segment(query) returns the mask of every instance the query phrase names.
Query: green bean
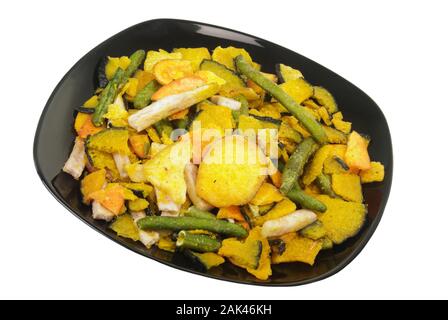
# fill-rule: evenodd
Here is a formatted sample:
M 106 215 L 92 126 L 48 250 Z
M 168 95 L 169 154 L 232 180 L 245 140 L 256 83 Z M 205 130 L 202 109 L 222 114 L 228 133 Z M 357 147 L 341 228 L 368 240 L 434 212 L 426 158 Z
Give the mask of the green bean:
M 221 246 L 221 242 L 213 237 L 203 234 L 195 234 L 185 231 L 180 231 L 176 242 L 176 246 L 182 248 L 190 249 L 199 252 L 217 252 Z
M 287 194 L 292 188 L 297 179 L 303 174 L 303 170 L 306 163 L 313 153 L 317 150 L 318 146 L 310 136 L 301 142 L 296 148 L 292 154 L 287 162 L 283 171 L 282 180 L 282 184 L 280 189 L 282 193 Z
M 107 111 L 108 107 L 114 100 L 118 92 L 118 88 L 124 77 L 124 72 L 122 68 L 118 68 L 113 77 L 109 82 L 101 94 L 98 104 L 95 108 L 93 115 L 92 120 L 95 126 L 101 126 L 104 120 L 103 116 Z
M 143 61 L 145 57 L 145 51 L 143 50 L 136 50 L 130 57 L 130 63 L 126 69 L 125 72 L 123 80 L 121 84 L 125 84 L 129 77 L 130 77 L 135 73 Z
M 336 198 L 337 196 L 334 192 L 331 185 L 331 178 L 327 175 L 323 173 L 322 172 L 319 176 L 318 174 L 316 181 L 318 186 L 323 193 L 328 195 L 333 198 Z
M 184 216 L 191 217 L 193 217 L 205 219 L 216 219 L 216 216 L 213 214 L 207 211 L 201 210 L 195 207 L 196 206 L 191 206 L 184 214 Z
M 326 205 L 320 201 L 309 195 L 304 192 L 296 182 L 293 187 L 289 192 L 287 196 L 289 199 L 302 207 L 313 211 L 324 212 L 327 210 Z
M 239 110 L 232 110 L 232 115 L 237 125 L 240 115 L 248 115 L 249 107 L 249 105 L 247 100 L 243 95 L 239 95 L 233 99 L 238 100 L 241 104 L 241 106 Z
M 137 222 L 139 228 L 145 230 L 171 230 L 176 231 L 201 229 L 210 231 L 232 237 L 246 237 L 248 233 L 245 228 L 239 225 L 222 220 L 214 219 L 205 219 L 193 217 L 177 217 L 155 216 L 143 218 Z
M 101 94 L 99 102 L 97 106 L 93 115 L 92 120 L 95 126 L 101 126 L 104 120 L 103 117 L 106 112 L 107 114 L 108 107 L 115 99 L 118 93 L 119 87 L 125 84 L 129 78 L 129 77 L 133 75 L 139 66 L 142 62 L 145 56 L 145 50 L 138 50 L 130 56 L 130 63 L 125 71 L 120 68 L 118 68 L 113 77 Z
M 238 71 L 246 76 L 257 84 L 277 100 L 297 118 L 310 133 L 317 142 L 324 145 L 327 141 L 327 137 L 322 125 L 309 115 L 306 110 L 291 97 L 280 87 L 270 80 L 268 79 L 255 69 L 240 55 L 234 59 Z
M 137 93 L 134 99 L 133 104 L 136 109 L 141 109 L 149 105 L 152 96 L 159 88 L 159 86 L 156 80 L 152 80 L 143 88 Z

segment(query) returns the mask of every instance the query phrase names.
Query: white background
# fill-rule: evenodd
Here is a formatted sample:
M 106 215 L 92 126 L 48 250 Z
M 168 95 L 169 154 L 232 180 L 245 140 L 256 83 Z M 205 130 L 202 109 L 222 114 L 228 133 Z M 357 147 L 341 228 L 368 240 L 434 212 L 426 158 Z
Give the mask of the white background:
M 0 77 L 2 91 L 0 128 L 1 132 L 0 281 L 0 298 L 39 298 L 236 299 L 240 298 L 281 299 L 345 298 L 447 298 L 448 274 L 447 143 L 448 111 L 447 84 L 448 66 L 446 1 L 311 1 L 220 1 L 215 4 L 211 1 L 16 1 L 3 2 L 0 13 L 1 50 Z M 211 23 L 257 35 L 298 52 L 328 67 L 359 86 L 380 105 L 389 122 L 394 146 L 394 177 L 391 195 L 383 218 L 374 236 L 356 260 L 341 272 L 324 281 L 300 287 L 272 288 L 245 286 L 210 279 L 169 268 L 122 248 L 85 225 L 63 208 L 47 191 L 37 177 L 32 158 L 32 145 L 35 129 L 43 106 L 58 81 L 77 60 L 100 42 L 125 28 L 142 21 L 162 17 L 180 18 Z

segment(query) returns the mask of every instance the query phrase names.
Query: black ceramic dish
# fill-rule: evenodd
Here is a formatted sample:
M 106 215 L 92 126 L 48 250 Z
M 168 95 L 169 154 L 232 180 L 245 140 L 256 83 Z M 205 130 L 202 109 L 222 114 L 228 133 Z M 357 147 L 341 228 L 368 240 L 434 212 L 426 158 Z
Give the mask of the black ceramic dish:
M 296 285 L 304 284 L 323 279 L 336 273 L 349 264 L 362 250 L 374 232 L 382 216 L 391 187 L 393 162 L 391 139 L 386 119 L 376 103 L 357 87 L 333 72 L 313 61 L 294 52 L 270 42 L 244 33 L 202 23 L 171 19 L 160 19 L 147 21 L 131 27 L 103 42 L 78 61 L 59 83 L 48 100 L 40 119 L 35 136 L 34 149 L 34 160 L 37 171 L 44 184 L 57 200 L 76 216 L 102 234 L 133 251 L 172 267 L 218 279 L 248 284 L 279 286 Z M 66 174 L 60 171 L 70 152 L 74 141 L 74 134 L 72 127 L 74 116 L 74 108 L 90 97 L 96 86 L 95 79 L 95 71 L 98 63 L 102 57 L 127 55 L 138 49 L 156 49 L 161 48 L 169 50 L 175 47 L 206 47 L 212 49 L 219 45 L 241 47 L 249 51 L 254 60 L 262 64 L 264 72 L 274 72 L 274 63 L 283 63 L 300 69 L 311 83 L 322 85 L 333 93 L 347 120 L 353 122 L 354 130 L 371 135 L 372 141 L 369 151 L 373 159 L 380 161 L 385 165 L 385 181 L 364 186 L 364 194 L 368 207 L 368 218 L 366 224 L 358 235 L 332 250 L 320 253 L 314 266 L 297 263 L 277 265 L 273 266 L 273 274 L 269 280 L 265 281 L 258 280 L 244 270 L 227 263 L 206 273 L 197 269 L 190 261 L 179 254 L 171 254 L 155 248 L 148 250 L 138 243 L 117 236 L 105 222 L 92 220 L 90 207 L 84 206 L 80 200 L 79 183 Z

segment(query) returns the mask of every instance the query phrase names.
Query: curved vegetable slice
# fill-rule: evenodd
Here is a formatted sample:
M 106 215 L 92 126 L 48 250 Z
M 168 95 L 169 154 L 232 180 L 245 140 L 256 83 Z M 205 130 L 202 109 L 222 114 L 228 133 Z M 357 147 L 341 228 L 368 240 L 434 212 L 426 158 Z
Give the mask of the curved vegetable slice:
M 318 220 L 306 227 L 300 230 L 300 234 L 305 237 L 313 240 L 317 240 L 322 238 L 326 236 L 326 231 L 322 223 Z
M 226 81 L 225 85 L 222 87 L 228 88 L 232 88 L 245 87 L 245 83 L 235 72 L 223 65 L 215 61 L 209 60 L 203 60 L 200 66 L 200 70 L 203 70 L 213 72 L 217 76 L 222 79 Z
M 362 203 L 363 197 L 361 183 L 359 175 L 347 173 L 342 174 L 332 174 L 332 188 L 336 194 L 337 194 L 347 201 L 351 201 L 355 202 Z
M 283 196 L 275 186 L 269 183 L 265 182 L 264 182 L 259 189 L 254 197 L 250 202 L 250 203 L 254 205 L 261 206 L 274 203 L 283 200 Z
M 202 101 L 217 93 L 218 89 L 218 85 L 214 84 L 209 84 L 195 89 L 178 94 L 168 96 L 151 104 L 151 105 L 129 116 L 128 121 L 129 125 L 138 131 L 141 131 L 161 120 L 175 113 L 190 107 L 193 105 Z
M 300 236 L 296 233 L 290 233 L 284 235 L 280 238 L 285 244 L 285 248 L 284 252 L 280 253 L 275 251 L 272 256 L 272 263 L 275 264 L 289 262 L 301 262 L 306 263 L 310 265 L 314 265 L 315 259 L 317 255 L 322 248 L 322 241 L 316 241 Z
M 125 191 L 123 187 L 119 185 L 115 185 L 112 187 L 107 187 L 106 189 L 102 189 L 90 194 L 90 196 L 93 200 L 97 201 L 105 208 L 117 216 L 121 213 L 124 206 L 125 195 Z
M 162 49 L 157 50 L 159 51 L 155 51 L 151 50 L 147 52 L 146 58 L 144 64 L 144 70 L 148 72 L 152 72 L 154 67 L 158 62 L 162 60 L 173 59 L 182 59 L 182 53 L 178 52 L 170 53 Z
M 87 204 L 90 202 L 91 198 L 90 199 L 90 194 L 97 191 L 102 189 L 105 186 L 106 182 L 106 171 L 105 169 L 101 169 L 93 172 L 85 176 L 82 180 L 80 189 L 83 196 L 83 202 Z
M 182 59 L 188 60 L 191 62 L 192 66 L 195 71 L 198 70 L 201 63 L 204 59 L 211 59 L 211 57 L 208 49 L 204 47 L 199 47 L 201 48 L 175 48 L 172 53 L 181 53 L 182 55 Z
M 330 92 L 324 88 L 323 87 L 315 86 L 314 89 L 313 99 L 317 101 L 320 105 L 326 108 L 330 114 L 332 114 L 338 111 L 338 107 L 334 98 Z
M 150 149 L 150 145 L 149 138 L 147 134 L 137 134 L 129 137 L 129 141 L 133 151 L 140 158 L 146 158 L 149 154 Z
M 327 233 L 327 235 L 333 243 L 338 244 L 342 243 L 347 239 L 357 234 L 364 224 L 367 212 L 365 205 L 358 203 L 345 201 L 341 199 L 334 199 L 324 195 L 320 195 L 316 198 L 325 204 L 327 208 L 326 213 L 318 213 L 318 220 L 321 221 Z
M 268 240 L 263 236 L 260 227 L 254 227 L 250 232 L 248 239 L 256 240 L 261 242 L 262 251 L 261 252 L 259 262 L 257 268 L 246 268 L 247 271 L 252 274 L 257 278 L 261 280 L 267 280 L 272 273 L 270 256 L 271 250 Z
M 366 170 L 361 171 L 360 174 L 361 182 L 364 183 L 375 182 L 379 182 L 383 181 L 384 177 L 384 166 L 379 162 L 372 161 L 370 164 L 371 164 L 371 168 Z
M 129 154 L 130 150 L 129 151 L 128 143 L 129 131 L 125 128 L 109 128 L 111 129 L 106 129 L 88 137 L 86 141 L 86 146 L 97 150 L 110 153 L 114 153 Z
M 168 60 L 164 60 L 160 61 L 154 66 L 153 71 L 155 77 L 160 84 L 165 85 L 173 81 L 193 74 L 193 69 L 190 61 L 186 60 L 179 60 L 172 59 Z
M 225 259 L 219 255 L 215 253 L 209 252 L 203 253 L 199 253 L 193 252 L 189 250 L 184 250 L 185 253 L 189 256 L 195 261 L 196 261 L 207 270 L 220 265 L 225 262 Z
M 253 64 L 252 60 L 249 54 L 245 49 L 241 48 L 236 48 L 231 46 L 224 48 L 223 49 L 220 45 L 213 50 L 212 57 L 213 61 L 215 61 L 223 65 L 232 70 L 235 70 L 234 59 L 236 57 L 239 55 L 243 56 L 245 60 L 252 64 Z
M 197 76 L 189 76 L 173 81 L 167 85 L 163 86 L 155 92 L 151 98 L 154 102 L 168 96 L 177 94 L 192 90 L 202 86 L 206 84 L 206 83 L 201 77 Z
M 311 162 L 307 167 L 304 174 L 302 179 L 304 184 L 307 185 L 311 184 L 317 177 L 318 175 L 322 173 L 324 163 L 328 157 L 338 156 L 339 157 L 343 157 L 347 150 L 347 146 L 340 144 L 336 145 L 326 145 L 320 148 L 315 154 Z
M 370 158 L 367 150 L 368 144 L 364 138 L 354 130 L 349 136 L 347 144 L 347 149 L 345 155 L 345 161 L 350 168 L 353 172 L 357 172 L 359 170 L 366 170 L 370 169 Z
M 235 62 L 238 70 L 252 80 L 275 98 L 297 118 L 311 134 L 317 142 L 323 144 L 327 142 L 327 137 L 320 123 L 319 123 L 309 115 L 307 111 L 301 106 L 280 87 L 265 77 L 258 71 L 253 68 L 242 56 L 235 57 Z
M 231 207 L 227 207 L 219 209 L 218 213 L 216 217 L 216 218 L 221 219 L 232 219 L 236 221 L 244 222 L 246 220 L 245 219 L 242 214 L 240 208 L 237 206 L 229 206 Z
M 291 67 L 280 63 L 275 66 L 276 73 L 281 83 L 283 83 L 292 80 L 303 78 L 303 74 L 298 70 L 294 69 Z
M 296 204 L 287 198 L 277 203 L 272 209 L 262 216 L 258 217 L 255 219 L 255 223 L 257 226 L 261 226 L 267 221 L 280 218 L 281 217 L 285 216 L 295 211 L 296 209 Z
M 120 68 L 124 70 L 128 67 L 131 62 L 130 58 L 126 56 L 121 56 L 123 57 L 107 57 L 106 59 L 106 63 L 104 67 L 104 72 L 107 79 L 107 80 L 111 80 L 113 77 L 118 68 Z M 101 72 L 101 67 L 99 71 Z
M 94 149 L 90 148 L 86 148 L 87 158 L 91 166 L 97 169 L 106 169 L 109 176 L 112 180 L 116 179 L 120 176 L 114 160 L 112 154 Z
M 261 241 L 257 239 L 256 240 L 248 237 L 244 242 L 240 242 L 240 241 L 234 238 L 230 238 L 223 240 L 222 245 L 218 252 L 219 255 L 226 257 L 234 264 L 240 267 L 245 268 L 257 269 L 259 265 L 261 254 L 262 254 L 263 246 Z
M 124 214 L 116 218 L 116 220 L 111 224 L 110 228 L 118 234 L 116 235 L 123 237 L 131 239 L 134 241 L 138 241 L 140 237 L 139 236 L 139 231 L 134 222 L 133 218 L 128 214 Z
M 313 86 L 310 85 L 307 81 L 302 78 L 298 78 L 296 79 L 290 80 L 284 83 L 279 85 L 283 90 L 299 104 L 303 103 L 306 100 L 313 96 Z

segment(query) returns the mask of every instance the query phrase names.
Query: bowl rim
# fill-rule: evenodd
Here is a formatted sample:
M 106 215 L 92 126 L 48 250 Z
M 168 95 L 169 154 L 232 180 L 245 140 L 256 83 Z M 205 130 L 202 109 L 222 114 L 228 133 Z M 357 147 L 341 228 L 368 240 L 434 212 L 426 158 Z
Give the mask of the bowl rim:
M 104 236 L 125 248 L 145 257 L 163 264 L 170 267 L 205 277 L 235 283 L 248 285 L 274 287 L 287 287 L 304 285 L 323 280 L 336 274 L 349 265 L 361 252 L 365 247 L 375 232 L 384 213 L 391 190 L 393 178 L 393 148 L 392 139 L 387 121 L 381 108 L 375 103 L 380 114 L 383 117 L 391 143 L 390 146 L 390 162 L 389 167 L 390 183 L 385 186 L 385 191 L 383 195 L 383 204 L 379 209 L 377 214 L 371 222 L 366 234 L 362 237 L 354 250 L 350 253 L 338 264 L 322 274 L 302 280 L 280 283 L 276 283 L 255 279 L 251 282 L 237 279 L 228 278 L 224 276 L 205 273 L 169 262 L 149 254 L 146 255 L 137 250 L 133 246 L 120 242 L 95 225 L 90 223 L 80 215 L 56 192 L 52 188 L 51 184 L 45 177 L 40 166 L 38 153 L 39 139 L 43 122 L 54 97 L 62 85 L 70 75 L 72 71 L 99 48 L 108 43 L 113 41 L 122 34 L 140 26 L 155 22 L 197 24 L 202 26 L 215 28 L 235 33 L 265 42 L 278 48 L 299 54 L 291 50 L 275 43 L 253 35 L 232 29 L 207 23 L 189 20 L 170 18 L 157 18 L 148 20 L 135 24 L 116 33 L 100 43 L 83 55 L 65 74 L 53 90 L 42 111 L 35 132 L 33 144 L 33 159 L 36 171 L 41 181 L 47 189 L 59 203 L 80 220 Z M 364 93 L 367 97 L 373 101 L 367 94 L 355 85 L 331 70 L 310 59 L 305 57 L 305 58 L 334 73 Z

